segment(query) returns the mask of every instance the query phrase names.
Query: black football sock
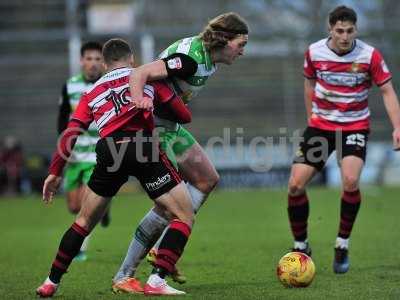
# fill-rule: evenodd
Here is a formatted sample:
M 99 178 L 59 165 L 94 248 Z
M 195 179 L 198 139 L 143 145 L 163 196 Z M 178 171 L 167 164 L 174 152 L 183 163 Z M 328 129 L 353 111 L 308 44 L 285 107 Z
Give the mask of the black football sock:
M 53 262 L 50 273 L 49 278 L 52 282 L 58 284 L 60 281 L 64 273 L 66 273 L 69 266 L 74 257 L 78 254 L 84 239 L 89 234 L 86 230 L 77 224 L 75 222 L 65 233 L 61 240 L 59 248 L 56 257 Z

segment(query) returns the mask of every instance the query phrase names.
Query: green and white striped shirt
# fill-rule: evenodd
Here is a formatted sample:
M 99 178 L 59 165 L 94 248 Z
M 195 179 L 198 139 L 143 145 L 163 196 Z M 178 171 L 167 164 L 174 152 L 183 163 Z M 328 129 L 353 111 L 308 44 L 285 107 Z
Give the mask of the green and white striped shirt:
M 73 149 L 70 160 L 74 163 L 84 162 L 95 163 L 96 161 L 95 147 L 99 137 L 98 131 L 95 122 L 92 122 L 89 127 L 87 131 L 83 134 L 79 136 Z M 93 83 L 85 81 L 83 74 L 79 74 L 74 76 L 67 80 L 66 85 L 67 97 L 68 97 L 71 109 L 71 116 L 79 104 L 79 102 L 82 94 L 87 90 L 92 87 Z
M 185 79 L 171 78 L 169 79 L 177 93 L 181 96 L 185 103 L 189 102 L 192 98 L 196 96 L 201 89 L 205 86 L 207 80 L 216 70 L 216 66 L 212 64 L 210 54 L 205 48 L 203 42 L 198 35 L 192 37 L 184 38 L 175 42 L 166 49 L 160 54 L 160 58 L 164 58 L 175 53 L 181 53 L 189 56 L 196 61 L 198 65 L 197 72 L 193 75 Z

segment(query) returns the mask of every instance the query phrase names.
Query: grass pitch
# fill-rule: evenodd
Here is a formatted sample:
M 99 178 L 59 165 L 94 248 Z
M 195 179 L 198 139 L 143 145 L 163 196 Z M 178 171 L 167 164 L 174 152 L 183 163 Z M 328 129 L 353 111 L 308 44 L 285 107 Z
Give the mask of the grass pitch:
M 184 286 L 172 285 L 187 291 L 186 299 L 376 299 L 400 299 L 400 242 L 399 235 L 400 189 L 363 188 L 363 200 L 358 219 L 354 229 L 350 246 L 351 269 L 346 275 L 335 275 L 332 270 L 333 246 L 339 222 L 339 190 L 309 189 L 310 206 L 309 237 L 317 272 L 315 279 L 310 287 L 302 289 L 285 289 L 278 281 L 275 274 L 276 265 L 279 259 L 292 245 L 286 211 L 286 193 L 281 190 L 216 191 L 199 213 L 191 239 L 179 265 L 189 280 Z M 47 275 L 62 235 L 72 222 L 72 216 L 67 212 L 64 200 L 60 196 L 50 207 L 42 204 L 39 195 L 26 198 L 0 198 L 0 299 L 36 299 L 34 291 Z M 123 259 L 134 229 L 151 204 L 144 194 L 130 194 L 116 197 L 113 202 L 111 223 L 109 228 L 96 228 L 92 236 L 89 247 L 89 259 L 85 262 L 74 262 L 65 277 L 54 299 L 144 299 L 144 296 L 122 294 L 114 295 L 111 291 L 111 280 Z M 139 270 L 138 277 L 144 282 L 151 269 L 145 262 Z

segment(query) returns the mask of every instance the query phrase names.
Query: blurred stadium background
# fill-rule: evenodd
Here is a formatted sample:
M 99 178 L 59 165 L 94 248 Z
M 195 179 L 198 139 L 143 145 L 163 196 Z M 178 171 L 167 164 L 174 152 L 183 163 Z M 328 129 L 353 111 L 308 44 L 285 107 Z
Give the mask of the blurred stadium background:
M 277 262 L 291 244 L 286 212 L 286 187 L 293 150 L 288 138 L 306 126 L 303 99 L 303 53 L 308 44 L 327 35 L 327 13 L 338 4 L 351 5 L 358 12 L 360 38 L 380 48 L 392 73 L 395 87 L 400 88 L 400 0 L 335 1 L 309 0 L 133 0 L 129 1 L 37 0 L 0 0 L 0 228 L 0 299 L 33 299 L 34 290 L 46 274 L 60 236 L 71 222 L 72 216 L 67 212 L 62 194 L 51 207 L 40 204 L 40 195 L 30 193 L 41 190 L 50 157 L 57 141 L 56 122 L 61 87 L 67 78 L 79 70 L 79 47 L 81 42 L 92 40 L 104 41 L 117 36 L 127 39 L 134 47 L 137 64 L 149 61 L 175 39 L 198 33 L 209 19 L 223 12 L 236 11 L 246 18 L 251 28 L 250 40 L 243 57 L 229 67 L 219 65 L 219 71 L 209 80 L 208 85 L 191 104 L 194 116 L 190 129 L 204 146 L 214 140 L 218 146 L 206 148 L 222 176 L 219 188 L 262 187 L 269 189 L 220 190 L 215 192 L 202 210 L 191 241 L 180 264 L 190 281 L 184 287 L 190 299 L 400 299 L 398 254 L 399 244 L 398 233 L 399 187 L 379 187 L 383 184 L 400 185 L 400 156 L 391 148 L 391 128 L 378 89 L 374 89 L 369 101 L 372 113 L 372 131 L 362 186 L 363 198 L 362 210 L 352 238 L 352 268 L 346 276 L 336 276 L 331 270 L 333 240 L 337 229 L 340 189 L 310 188 L 309 193 L 311 199 L 310 236 L 318 275 L 309 289 L 284 289 L 276 279 L 275 268 Z M 58 294 L 59 299 L 111 299 L 110 280 L 120 263 L 136 224 L 151 204 L 144 194 L 130 193 L 134 185 L 128 184 L 113 204 L 111 226 L 106 230 L 97 228 L 90 245 L 90 258 L 85 264 L 73 264 Z M 320 184 L 337 187 L 340 178 L 334 158 L 316 182 Z M 268 137 L 273 138 L 274 148 L 261 143 L 256 147 L 249 146 Z M 143 264 L 138 276 L 143 281 L 147 276 L 150 266 Z M 132 299 L 132 295 L 118 295 L 118 299 Z M 245 147 L 237 152 L 242 139 Z M 10 196 L 21 191 L 23 196 Z M 365 187 L 365 183 L 378 185 Z
M 118 36 L 129 40 L 134 48 L 138 65 L 151 60 L 164 48 L 176 39 L 198 33 L 209 19 L 223 12 L 236 11 L 248 21 L 251 29 L 250 40 L 243 57 L 230 67 L 220 66 L 216 75 L 209 80 L 208 86 L 191 105 L 194 115 L 194 121 L 189 127 L 201 143 L 206 146 L 211 137 L 224 139 L 224 132 L 230 132 L 232 145 L 207 149 L 222 175 L 221 186 L 285 186 L 292 155 L 292 146 L 267 148 L 260 144 L 255 153 L 245 147 L 245 154 L 239 155 L 235 152 L 235 142 L 243 138 L 245 144 L 251 143 L 255 137 L 273 137 L 275 143 L 305 126 L 305 115 L 302 92 L 303 80 L 302 73 L 303 53 L 308 44 L 325 36 L 327 32 L 326 16 L 331 9 L 339 4 L 346 4 L 355 8 L 359 16 L 359 36 L 382 51 L 389 67 L 393 73 L 395 88 L 400 86 L 398 73 L 400 66 L 400 2 L 395 0 L 335 1 L 312 0 L 308 1 L 270 0 L 206 0 L 200 1 L 178 0 L 87 1 L 79 0 L 0 0 L 0 66 L 2 71 L 0 77 L 0 138 L 3 159 L 1 163 L 1 183 L 7 181 L 5 154 L 9 148 L 14 150 L 14 160 L 22 166 L 22 191 L 27 192 L 40 188 L 49 158 L 57 140 L 56 123 L 58 100 L 63 82 L 78 69 L 80 41 L 99 40 L 103 42 L 109 38 Z M 400 177 L 394 175 L 400 167 L 400 158 L 391 149 L 391 128 L 379 93 L 375 87 L 369 101 L 372 113 L 372 133 L 367 166 L 363 178 L 363 182 L 396 184 Z M 337 184 L 339 179 L 335 162 L 331 161 L 320 181 L 329 184 Z M 272 159 L 274 165 L 269 172 L 252 172 L 251 166 L 263 165 Z

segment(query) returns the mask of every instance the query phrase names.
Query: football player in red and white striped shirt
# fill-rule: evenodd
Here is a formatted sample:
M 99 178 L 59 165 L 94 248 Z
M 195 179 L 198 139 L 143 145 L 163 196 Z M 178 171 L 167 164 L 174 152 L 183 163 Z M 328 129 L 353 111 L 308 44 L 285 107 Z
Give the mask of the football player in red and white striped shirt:
M 361 198 L 359 187 L 359 179 L 365 160 L 369 128 L 369 116 L 368 99 L 369 91 L 373 84 L 377 85 L 381 91 L 386 109 L 393 127 L 393 144 L 396 149 L 400 146 L 400 110 L 398 100 L 391 82 L 392 76 L 382 56 L 378 50 L 356 38 L 357 30 L 357 16 L 354 10 L 345 6 L 339 6 L 329 14 L 329 37 L 312 44 L 305 53 L 304 68 L 304 93 L 308 124 L 295 157 L 288 186 L 288 211 L 291 228 L 294 238 L 294 250 L 311 254 L 307 239 L 307 221 L 309 213 L 309 206 L 305 188 L 314 175 L 323 168 L 330 154 L 336 149 L 341 170 L 343 193 L 341 199 L 340 223 L 335 245 L 335 255 L 333 267 L 335 273 L 345 273 L 349 270 L 348 248 L 350 235 L 360 206 Z
M 129 85 L 129 75 L 134 71 L 131 67 L 133 60 L 132 50 L 124 40 L 112 39 L 105 44 L 102 51 L 107 71 L 84 95 L 72 117 L 53 157 L 49 171 L 50 175 L 46 178 L 43 189 L 43 200 L 47 203 L 51 201 L 60 184 L 62 170 L 78 136 L 95 120 L 101 138 L 96 145 L 96 164 L 85 191 L 81 209 L 75 221 L 62 237 L 58 251 L 51 267 L 49 276 L 36 291 L 40 297 L 52 297 L 56 291 L 60 281 L 73 259 L 78 253 L 84 239 L 93 229 L 103 216 L 112 198 L 131 175 L 136 177 L 157 207 L 162 207 L 174 218 L 169 223 L 169 228 L 161 243 L 154 269 L 144 289 L 136 281 L 137 291 L 152 295 L 175 295 L 184 293 L 169 286 L 163 278 L 174 270 L 176 261 L 180 258 L 191 232 L 194 216 L 189 194 L 184 183 L 164 153 L 158 149 L 158 138 L 151 135 L 154 125 L 152 112 L 145 109 L 138 109 L 131 100 Z M 148 109 L 153 106 L 153 100 L 163 103 L 177 122 L 190 122 L 191 115 L 181 99 L 163 82 L 154 82 L 144 87 Z

